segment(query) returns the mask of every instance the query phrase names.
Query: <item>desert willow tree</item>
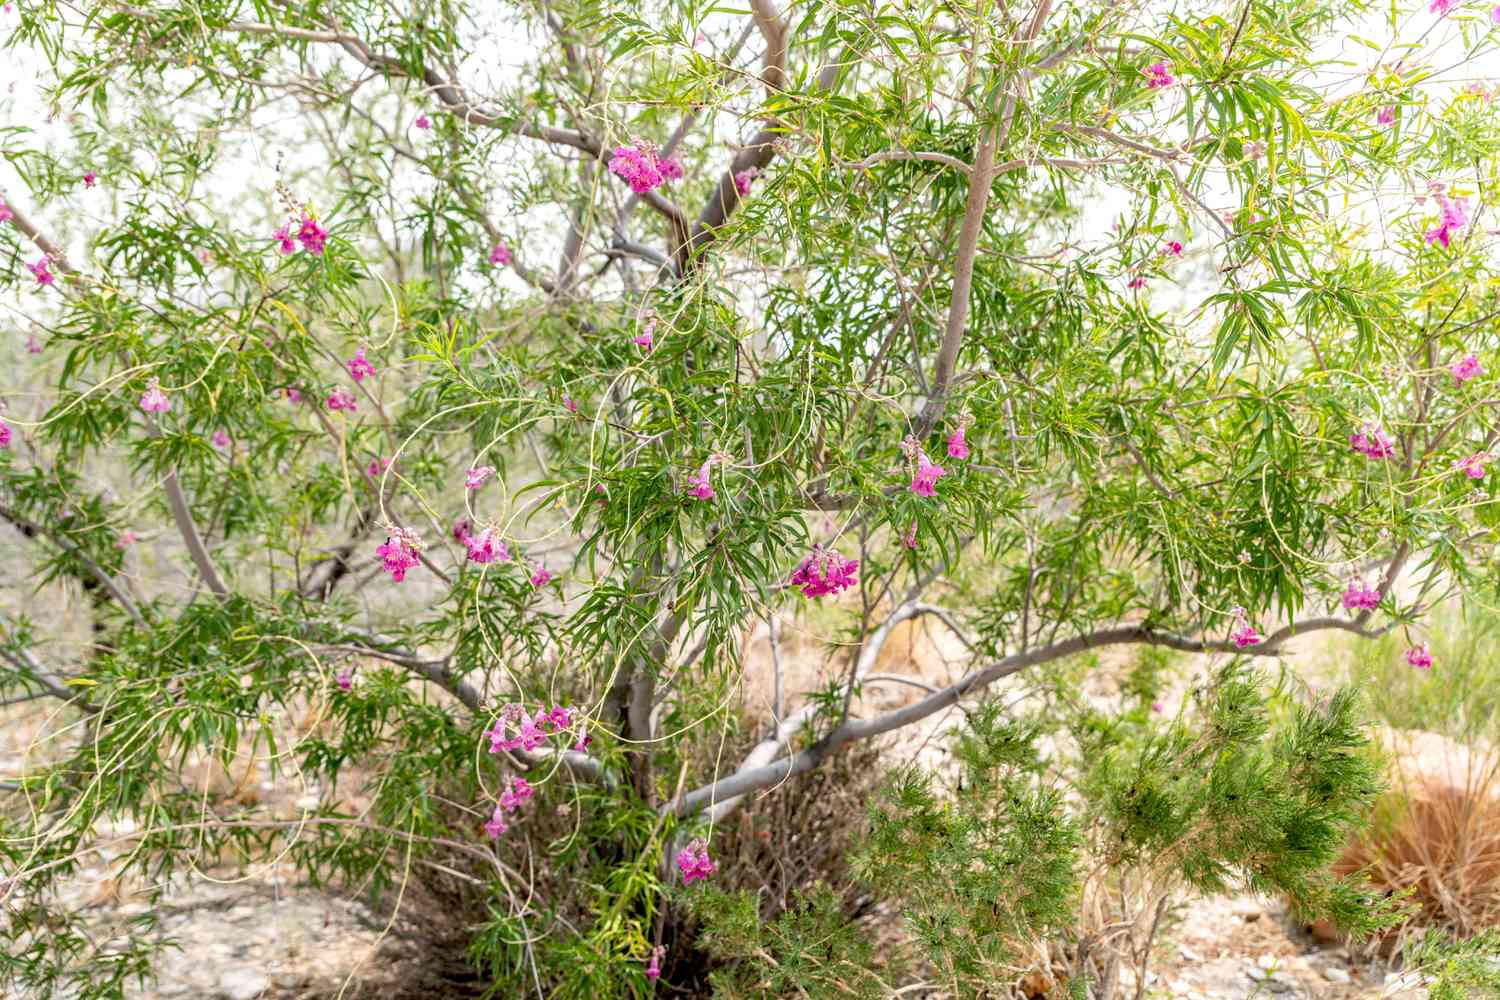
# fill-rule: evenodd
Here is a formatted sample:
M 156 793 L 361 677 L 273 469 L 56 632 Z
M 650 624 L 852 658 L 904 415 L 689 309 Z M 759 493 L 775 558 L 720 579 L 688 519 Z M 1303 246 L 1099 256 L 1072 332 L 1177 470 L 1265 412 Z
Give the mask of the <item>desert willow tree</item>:
M 482 900 L 470 955 L 502 987 L 543 995 L 644 994 L 674 967 L 657 949 L 672 894 L 714 891 L 714 824 L 851 745 L 924 721 L 1014 675 L 1087 651 L 1130 644 L 1271 659 L 1308 632 L 1403 633 L 1424 668 L 1423 613 L 1456 587 L 1481 596 L 1493 578 L 1496 301 L 1486 250 L 1498 133 L 1489 95 L 1465 68 L 1494 49 L 1491 9 L 1469 0 L 1371 7 L 1357 0 L 1052 0 L 714 5 L 595 2 L 22 0 L 8 13 L 0 274 L 13 358 L 6 371 L 0 511 L 35 574 L 13 581 L 0 695 L 43 723 L 3 787 L 4 977 L 26 989 L 109 997 L 148 967 L 155 940 L 150 912 L 103 933 L 67 906 L 64 888 L 105 844 L 148 895 L 172 872 L 226 857 L 279 857 L 389 899 L 457 864 Z M 1301 704 L 1274 813 L 1220 813 L 1213 850 L 1173 848 L 1164 830 L 1221 789 L 1160 783 L 1150 816 L 1119 807 L 1118 857 L 1157 849 L 1190 880 L 1246 883 L 1358 921 L 1358 889 L 1317 875 L 1367 790 L 1345 701 Z M 819 629 L 836 650 L 830 687 L 760 720 L 737 710 L 745 632 L 764 621 Z M 897 624 L 928 615 L 962 635 L 973 659 L 962 679 L 884 715 L 860 710 L 856 694 Z M 240 756 L 268 779 L 321 790 L 319 806 L 288 813 L 210 791 L 186 765 Z M 1035 872 L 1059 906 L 1021 907 L 984 932 L 951 976 L 986 974 L 987 950 L 1058 924 L 1075 876 L 1054 864 Z M 1029 803 L 1004 843 L 1066 861 L 1078 843 L 1033 774 L 997 797 Z M 947 814 L 911 789 L 877 813 L 872 835 L 893 851 Z M 1222 684 L 1200 737 L 1154 759 L 1186 773 L 1231 729 Z M 85 628 L 62 629 L 33 594 L 84 594 Z M 1002 761 L 1003 725 L 991 714 L 969 763 Z

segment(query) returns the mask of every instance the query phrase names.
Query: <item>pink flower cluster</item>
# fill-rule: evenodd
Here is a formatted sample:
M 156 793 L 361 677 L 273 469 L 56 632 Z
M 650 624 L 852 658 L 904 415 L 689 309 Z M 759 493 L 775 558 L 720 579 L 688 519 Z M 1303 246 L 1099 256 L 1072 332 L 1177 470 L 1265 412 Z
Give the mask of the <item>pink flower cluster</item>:
M 1471 353 L 1452 365 L 1449 370 L 1453 377 L 1456 385 L 1460 385 L 1481 375 L 1485 372 L 1476 356 Z
M 749 195 L 753 183 L 759 173 L 757 168 L 752 167 L 734 174 L 733 179 L 737 193 L 743 197 Z
M 12 431 L 9 425 L 2 419 L 0 419 L 0 448 L 8 448 L 12 439 Z
M 678 853 L 676 861 L 685 883 L 690 884 L 696 880 L 705 880 L 715 872 L 716 866 L 709 856 L 706 841 L 700 837 L 691 842 Z
M 420 540 L 413 530 L 398 527 L 393 528 L 385 543 L 378 547 L 376 553 L 382 558 L 385 570 L 390 573 L 394 582 L 403 582 L 407 570 L 417 566 L 419 562 L 417 554 L 420 546 Z
M 344 410 L 357 411 L 357 403 L 353 394 L 344 389 L 337 389 L 327 398 L 326 403 L 327 408 L 332 411 Z
M 529 581 L 534 588 L 539 589 L 546 586 L 552 579 L 552 575 L 548 569 L 542 564 L 538 564 L 532 574 Z
M 51 259 L 50 255 L 45 255 L 34 264 L 25 265 L 33 275 L 39 285 L 49 286 L 55 283 L 55 276 L 50 269 Z
M 376 370 L 366 357 L 366 347 L 361 345 L 353 358 L 346 362 L 346 366 L 353 380 L 360 383 L 364 378 L 376 375 Z
M 716 494 L 710 482 L 710 470 L 712 462 L 712 457 L 703 463 L 698 472 L 688 478 L 689 487 L 688 494 L 696 499 L 711 500 L 715 498 Z
M 681 178 L 684 172 L 675 157 L 659 158 L 654 147 L 644 144 L 632 146 L 618 146 L 609 164 L 609 169 L 628 183 L 636 195 L 644 194 L 669 181 Z
M 1381 599 L 1380 593 L 1360 580 L 1353 580 L 1348 586 L 1342 597 L 1342 607 L 1346 610 L 1374 610 L 1379 606 Z
M 948 457 L 959 460 L 963 460 L 969 458 L 970 450 L 965 438 L 966 428 L 961 424 L 947 440 L 947 451 Z
M 655 317 L 651 316 L 645 322 L 640 333 L 632 339 L 634 343 L 649 353 L 654 347 L 654 332 L 657 322 Z
M 283 255 L 289 255 L 297 251 L 296 243 L 300 242 L 302 249 L 316 256 L 322 255 L 326 247 L 327 233 L 316 220 L 304 211 L 300 227 L 294 235 L 290 230 L 291 222 L 285 223 L 272 235 L 279 245 L 279 252 Z
M 529 752 L 538 748 L 551 736 L 563 733 L 571 729 L 575 722 L 572 710 L 562 706 L 554 706 L 549 713 L 538 709 L 534 716 L 529 716 L 519 703 L 511 703 L 504 707 L 492 727 L 484 733 L 490 738 L 490 754 L 520 749 Z M 581 732 L 573 749 L 582 751 L 587 744 L 587 737 Z M 508 736 L 506 730 L 515 727 L 516 736 Z
M 1429 12 L 1441 16 L 1447 16 L 1457 5 L 1459 0 L 1431 0 Z
M 335 680 L 337 685 L 341 692 L 348 693 L 352 688 L 352 684 L 354 672 L 354 666 L 351 664 L 346 664 L 336 676 Z
M 454 527 L 454 537 L 467 548 L 469 561 L 479 564 L 510 561 L 511 555 L 507 547 L 493 527 L 486 527 L 477 534 L 472 534 L 467 521 L 461 521 Z
M 366 476 L 372 480 L 380 477 L 391 465 L 392 461 L 380 457 L 372 458 L 367 465 L 365 471 Z
M 505 815 L 517 812 L 534 795 L 534 788 L 523 778 L 512 778 L 510 786 L 501 792 L 491 818 L 485 825 L 485 833 L 492 839 L 496 839 L 508 830 Z
M 83 173 L 82 178 L 85 188 L 92 188 L 96 185 L 97 179 L 97 173 L 91 170 Z
M 222 451 L 228 448 L 232 442 L 228 433 L 222 429 L 217 429 L 211 437 L 211 442 L 216 449 Z
M 1360 430 L 1350 435 L 1349 439 L 1351 447 L 1356 451 L 1372 459 L 1388 459 L 1394 454 L 1394 443 L 1379 425 L 1374 423 L 1366 423 Z
M 1408 664 L 1418 669 L 1426 670 L 1431 668 L 1434 661 L 1426 643 L 1410 648 L 1405 654 Z
M 490 263 L 501 266 L 510 265 L 513 259 L 512 253 L 505 243 L 501 242 L 497 242 L 491 250 L 488 258 Z
M 1396 116 L 1396 109 L 1394 105 L 1389 105 L 1381 108 L 1377 114 L 1377 124 L 1384 126 L 1394 124 Z
M 1169 63 L 1159 61 L 1148 66 L 1141 72 L 1146 76 L 1149 89 L 1159 89 L 1171 86 L 1175 82 L 1175 78 L 1171 75 Z
M 1256 627 L 1248 621 L 1247 613 L 1243 607 L 1237 607 L 1232 610 L 1234 624 L 1229 637 L 1238 649 L 1260 644 L 1263 640 Z
M 837 594 L 857 583 L 858 560 L 846 560 L 835 551 L 824 551 L 821 546 L 815 546 L 813 552 L 807 556 L 789 580 L 791 586 L 801 588 L 804 597 L 815 598 L 830 594 Z
M 1435 196 L 1441 210 L 1439 224 L 1425 234 L 1426 241 L 1429 245 L 1439 242 L 1444 249 L 1449 247 L 1451 234 L 1469 223 L 1466 213 L 1466 198 L 1449 199 L 1440 193 Z

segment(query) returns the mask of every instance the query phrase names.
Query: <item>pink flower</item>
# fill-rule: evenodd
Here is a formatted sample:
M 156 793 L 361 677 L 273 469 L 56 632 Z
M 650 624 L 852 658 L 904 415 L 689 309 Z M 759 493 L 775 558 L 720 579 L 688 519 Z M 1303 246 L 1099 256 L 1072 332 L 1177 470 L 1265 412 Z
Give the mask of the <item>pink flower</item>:
M 578 404 L 569 395 L 564 395 L 562 399 L 562 404 L 569 413 L 578 414 Z
M 417 116 L 414 123 L 416 128 L 423 130 L 429 130 L 431 127 L 431 122 L 425 114 L 422 114 Z
M 660 160 L 658 165 L 664 181 L 672 181 L 681 179 L 684 175 L 684 171 L 680 163 L 674 155 Z
M 914 518 L 902 538 L 903 544 L 909 549 L 916 550 L 918 546 L 917 539 L 917 522 Z
M 1146 76 L 1149 89 L 1159 89 L 1171 86 L 1176 81 L 1170 72 L 1170 65 L 1164 62 L 1157 62 L 1148 66 L 1142 72 Z
M 326 403 L 327 408 L 334 411 L 341 410 L 357 411 L 357 403 L 355 397 L 345 389 L 337 389 L 327 398 Z
M 634 193 L 638 195 L 644 194 L 659 186 L 667 180 L 654 149 L 643 145 L 617 147 L 609 164 L 609 169 L 628 183 Z
M 497 242 L 491 250 L 488 258 L 490 263 L 503 266 L 511 264 L 513 259 L 510 249 L 502 242 Z
M 1463 470 L 1468 478 L 1476 480 L 1483 478 L 1486 472 L 1484 463 L 1488 461 L 1490 456 L 1486 454 L 1475 454 L 1464 459 L 1460 462 L 1458 467 Z
M 336 684 L 342 692 L 347 693 L 352 689 L 352 683 L 354 672 L 354 668 L 352 664 L 346 664 L 336 676 Z
M 677 854 L 677 864 L 683 876 L 685 885 L 697 880 L 705 880 L 717 870 L 708 853 L 706 843 L 701 837 L 692 841 Z
M 48 286 L 55 282 L 55 277 L 50 270 L 50 256 L 45 255 L 34 264 L 26 264 L 27 268 L 31 271 L 39 285 Z
M 395 528 L 384 543 L 375 552 L 382 558 L 385 570 L 390 573 L 394 582 L 402 582 L 407 571 L 417 566 L 419 562 L 417 555 L 417 537 L 410 529 Z
M 1389 105 L 1381 108 L 1377 114 L 1377 124 L 1384 126 L 1394 124 L 1396 116 L 1396 109 L 1394 105 Z
M 27 352 L 33 354 L 42 353 L 42 346 L 35 336 L 32 335 L 27 338 L 26 346 Z
M 1466 214 L 1466 198 L 1447 199 L 1443 194 L 1436 194 L 1436 199 L 1441 209 L 1440 223 L 1425 234 L 1426 241 L 1429 245 L 1439 242 L 1446 250 L 1450 245 L 1450 237 L 1454 231 L 1466 225 L 1469 221 Z
M 1350 435 L 1349 440 L 1352 448 L 1372 459 L 1387 459 L 1394 454 L 1393 442 L 1379 425 L 1372 423 L 1366 423 L 1361 430 Z
M 734 174 L 733 179 L 738 194 L 743 197 L 749 195 L 753 183 L 759 172 L 757 168 L 752 167 Z
M 273 235 L 273 240 L 277 241 L 279 253 L 283 255 L 290 255 L 296 251 L 296 245 L 294 237 L 290 233 L 290 223 L 284 223 Z
M 143 395 L 139 403 L 140 410 L 147 413 L 159 413 L 167 411 L 171 404 L 164 392 L 160 388 L 158 380 L 152 378 L 147 391 Z
M 1229 637 L 1238 649 L 1258 644 L 1264 640 L 1258 632 L 1255 626 L 1249 623 L 1246 611 L 1243 607 L 1236 606 L 1231 612 L 1234 626 Z
M 1457 5 L 1458 0 L 1431 0 L 1429 9 L 1431 13 L 1441 16 L 1445 16 L 1451 12 Z
M 846 560 L 836 552 L 823 550 L 821 546 L 815 546 L 813 552 L 806 557 L 789 580 L 790 586 L 802 588 L 803 597 L 812 598 L 839 593 L 855 584 L 859 560 Z
M 645 976 L 651 980 L 657 980 L 660 976 L 660 968 L 661 962 L 665 956 L 666 950 L 664 946 L 656 946 L 651 952 L 647 966 L 645 970 Z
M 1500 5 L 1498 5 L 1491 10 L 1491 19 L 1493 24 L 1500 25 Z
M 715 498 L 716 494 L 710 482 L 710 469 L 712 462 L 711 458 L 703 463 L 698 472 L 689 477 L 688 481 L 691 487 L 688 492 L 690 496 L 703 500 L 711 500 Z
M 472 528 L 471 523 L 466 519 L 460 519 L 455 523 L 451 533 L 453 538 L 460 542 L 464 542 L 469 538 Z
M 4 201 L 0 201 L 0 223 L 3 223 L 13 218 L 13 212 Z
M 1431 668 L 1434 661 L 1426 643 L 1410 648 L 1405 654 L 1408 664 L 1416 668 L 1426 670 Z
M 222 451 L 228 448 L 231 443 L 231 439 L 227 432 L 222 429 L 218 429 L 213 434 L 211 440 L 214 447 Z
M 1182 257 L 1184 248 L 1180 241 L 1168 241 L 1164 247 L 1163 252 L 1166 256 L 1177 258 Z
M 291 403 L 296 404 L 302 402 L 302 395 L 298 389 L 291 387 L 286 387 L 283 391 L 284 397 Z
M 530 582 L 533 587 L 539 589 L 547 585 L 552 580 L 552 574 L 546 569 L 544 565 L 539 564 L 530 578 Z
M 372 480 L 379 478 L 392 463 L 384 458 L 377 457 L 371 459 L 366 467 L 365 472 L 366 476 Z
M 1464 382 L 1482 375 L 1484 371 L 1478 359 L 1474 354 L 1470 353 L 1449 368 L 1456 384 L 1460 385 Z
M 466 473 L 466 488 L 471 491 L 479 489 L 495 474 L 496 470 L 493 466 L 486 465 L 469 468 Z
M 486 528 L 477 535 L 466 534 L 460 539 L 467 548 L 469 561 L 479 564 L 488 564 L 494 562 L 507 562 L 511 559 L 508 549 L 504 542 L 497 538 L 492 528 Z
M 641 332 L 633 338 L 633 342 L 649 353 L 654 347 L 654 332 L 656 325 L 656 320 L 653 315 L 645 324 Z
M 1160 715 L 1164 710 L 1164 706 L 1162 702 L 1158 700 L 1153 702 L 1151 707 L 1153 712 Z
M 13 432 L 9 425 L 2 419 L 0 419 L 0 448 L 8 448 L 11 442 Z
M 323 254 L 327 239 L 327 233 L 319 223 L 309 215 L 304 214 L 301 225 L 297 233 L 297 239 L 305 250 L 316 256 Z
M 912 479 L 910 486 L 911 491 L 919 496 L 930 497 L 935 496 L 935 484 L 937 479 L 945 474 L 945 469 L 931 462 L 923 451 L 919 455 L 919 466 Z
M 138 539 L 137 535 L 131 530 L 125 530 L 118 538 L 115 544 L 117 548 L 123 550 L 128 548 L 135 544 Z
M 484 831 L 489 838 L 496 839 L 508 831 L 508 826 L 504 819 L 502 807 L 497 804 L 490 820 L 484 824 Z
M 354 357 L 345 363 L 354 381 L 359 382 L 368 376 L 373 376 L 377 373 L 373 366 L 366 358 L 366 347 L 362 345 L 357 351 Z
M 1379 592 L 1367 586 L 1363 581 L 1356 580 L 1351 582 L 1342 597 L 1342 605 L 1345 610 L 1372 610 L 1378 608 L 1381 598 Z
M 1127 288 L 1133 290 L 1139 290 L 1145 288 L 1147 284 L 1147 280 L 1143 274 L 1136 274 L 1127 284 Z
M 517 777 L 513 779 L 510 787 L 500 794 L 498 804 L 509 812 L 517 811 L 525 802 L 530 800 L 533 794 L 533 788 L 525 779 Z
M 967 459 L 970 453 L 965 436 L 965 428 L 960 425 L 947 440 L 947 451 L 948 457 L 960 460 Z
M 97 180 L 97 176 L 95 172 L 91 170 L 84 173 L 82 177 L 83 182 L 86 188 L 93 188 L 95 185 Z

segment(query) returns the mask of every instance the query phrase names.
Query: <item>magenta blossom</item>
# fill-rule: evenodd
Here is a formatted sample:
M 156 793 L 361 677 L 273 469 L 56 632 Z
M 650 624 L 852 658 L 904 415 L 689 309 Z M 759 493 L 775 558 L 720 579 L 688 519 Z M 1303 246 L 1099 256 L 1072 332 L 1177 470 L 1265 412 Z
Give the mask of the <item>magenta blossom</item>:
M 42 353 L 42 345 L 34 335 L 29 335 L 26 344 L 27 353 L 36 354 Z
M 715 872 L 716 868 L 709 856 L 706 842 L 701 838 L 693 840 L 677 854 L 677 864 L 683 876 L 685 885 L 697 880 L 705 880 Z
M 1408 664 L 1418 669 L 1429 670 L 1433 665 L 1433 658 L 1426 643 L 1410 648 L 1405 654 Z
M 490 263 L 503 266 L 511 264 L 513 259 L 510 249 L 502 242 L 497 242 L 491 250 L 488 258 Z
M 429 130 L 431 127 L 431 121 L 425 114 L 417 115 L 414 123 L 416 128 L 423 130 Z
M 1366 423 L 1361 430 L 1351 434 L 1349 438 L 1351 448 L 1372 459 L 1388 459 L 1394 454 L 1394 443 L 1378 424 Z
M 665 181 L 672 181 L 681 179 L 684 175 L 684 171 L 680 163 L 674 155 L 659 160 L 658 167 Z
M 791 586 L 801 588 L 804 597 L 815 598 L 830 594 L 837 594 L 856 584 L 859 560 L 846 560 L 836 552 L 823 550 L 821 546 L 815 546 L 813 552 L 807 556 L 789 580 Z
M 970 450 L 965 437 L 965 430 L 964 426 L 959 426 L 947 440 L 947 455 L 951 458 L 961 460 L 969 458 Z
M 1426 241 L 1429 245 L 1439 242 L 1446 250 L 1450 245 L 1450 238 L 1454 231 L 1468 224 L 1468 218 L 1466 212 L 1466 198 L 1449 199 L 1439 193 L 1436 197 L 1441 210 L 1439 224 L 1425 234 Z
M 1241 649 L 1261 643 L 1263 639 L 1256 627 L 1249 622 L 1246 611 L 1243 607 L 1232 608 L 1233 626 L 1229 637 L 1236 647 Z
M 326 245 L 327 233 L 316 220 L 309 215 L 304 214 L 301 225 L 297 233 L 297 238 L 304 250 L 316 256 L 322 255 Z
M 366 357 L 366 347 L 362 345 L 357 351 L 354 357 L 346 362 L 346 366 L 355 382 L 360 382 L 366 377 L 376 375 L 376 370 Z
M 1491 19 L 1493 24 L 1500 25 L 1500 4 L 1491 9 Z
M 654 347 L 654 331 L 656 327 L 656 320 L 653 315 L 645 323 L 640 333 L 632 338 L 633 342 L 649 353 Z
M 1158 700 L 1153 702 L 1151 706 L 1153 713 L 1160 714 L 1164 712 L 1164 703 Z
M 419 565 L 417 553 L 418 539 L 414 532 L 408 529 L 396 528 L 376 551 L 383 561 L 385 570 L 390 573 L 394 582 L 402 582 L 407 571 Z
M 12 430 L 8 424 L 2 419 L 0 419 L 0 448 L 8 448 L 11 442 L 13 434 Z
M 523 778 L 518 777 L 513 779 L 510 787 L 500 794 L 498 804 L 510 812 L 516 811 L 533 796 L 533 787 Z
M 733 179 L 736 190 L 741 197 L 746 196 L 750 193 L 753 183 L 759 172 L 757 168 L 752 167 L 734 174 Z
M 0 200 L 0 223 L 8 222 L 13 217 L 14 213 L 3 200 Z
M 1380 593 L 1367 585 L 1362 581 L 1356 580 L 1351 582 L 1342 597 L 1342 605 L 1345 610 L 1373 610 L 1379 607 L 1381 599 Z
M 931 462 L 924 452 L 920 452 L 918 457 L 919 465 L 913 476 L 910 486 L 911 491 L 919 496 L 930 497 L 935 496 L 935 482 L 946 473 L 943 468 Z
M 1127 289 L 1136 290 L 1144 289 L 1147 284 L 1147 280 L 1143 274 L 1136 274 L 1127 284 Z
M 272 235 L 278 246 L 279 253 L 283 255 L 290 255 L 296 251 L 295 238 L 290 234 L 290 223 L 285 223 Z
M 351 664 L 346 664 L 335 677 L 336 683 L 341 692 L 348 693 L 352 688 L 352 684 L 354 673 L 354 666 Z
M 337 389 L 326 399 L 326 405 L 329 410 L 335 411 L 340 410 L 357 411 L 357 403 L 355 397 L 345 389 Z
M 697 499 L 706 500 L 711 500 L 715 498 L 716 494 L 710 482 L 710 470 L 712 462 L 711 457 L 703 463 L 698 472 L 689 477 L 688 482 L 690 486 L 689 495 Z
M 1487 454 L 1482 453 L 1472 455 L 1462 460 L 1458 465 L 1468 478 L 1475 480 L 1482 479 L 1485 474 L 1485 464 L 1491 457 Z
M 608 168 L 627 182 L 635 194 L 643 195 L 669 180 L 662 169 L 662 164 L 653 148 L 642 144 L 634 146 L 617 146 Z
M 564 395 L 562 399 L 562 404 L 569 413 L 574 414 L 578 414 L 578 404 L 569 395 Z
M 494 562 L 508 562 L 511 558 L 505 542 L 497 537 L 493 528 L 486 528 L 477 535 L 466 534 L 461 540 L 467 548 L 469 561 L 482 565 Z
M 1446 16 L 1457 6 L 1458 0 L 1431 0 L 1429 11 L 1439 16 Z
M 495 467 L 486 465 L 469 468 L 466 473 L 466 489 L 472 491 L 481 488 L 496 472 Z
M 379 457 L 371 459 L 365 470 L 366 476 L 372 480 L 380 477 L 391 465 L 391 461 Z
M 49 286 L 55 283 L 55 276 L 50 270 L 51 259 L 49 255 L 45 255 L 34 264 L 26 264 L 27 268 L 31 271 L 39 285 Z
M 223 429 L 219 429 L 214 432 L 211 438 L 213 446 L 221 451 L 227 449 L 231 443 L 231 439 L 227 432 Z
M 138 539 L 137 535 L 131 530 L 125 530 L 118 538 L 115 544 L 117 548 L 123 550 L 128 548 L 135 544 Z
M 1171 75 L 1169 63 L 1163 62 L 1157 62 L 1148 66 L 1142 72 L 1146 76 L 1149 89 L 1159 89 L 1171 86 L 1175 82 L 1175 78 Z
M 1376 120 L 1378 125 L 1390 125 L 1395 122 L 1396 114 L 1396 109 L 1394 105 L 1388 105 L 1383 107 L 1378 111 Z
M 529 581 L 533 587 L 539 589 L 546 586 L 552 580 L 552 575 L 544 565 L 538 564 Z
M 1183 244 L 1179 241 L 1170 241 L 1165 244 L 1163 254 L 1170 257 L 1179 258 L 1183 256 L 1184 249 Z
M 1450 367 L 1450 372 L 1455 380 L 1455 384 L 1461 384 L 1482 375 L 1484 371 L 1476 355 L 1470 353 Z
M 651 980 L 655 980 L 659 978 L 661 973 L 661 963 L 665 956 L 666 951 L 665 947 L 658 945 L 652 949 L 644 975 Z
M 484 831 L 489 838 L 497 839 L 509 830 L 508 825 L 505 821 L 502 807 L 497 803 L 491 818 L 484 825 Z
M 167 411 L 171 405 L 167 397 L 160 387 L 158 379 L 152 379 L 146 391 L 139 402 L 139 406 L 142 411 L 148 413 L 159 413 Z
M 84 173 L 82 177 L 85 188 L 92 188 L 96 185 L 97 177 L 96 173 L 91 170 Z
M 302 395 L 298 389 L 291 387 L 286 387 L 283 391 L 284 396 L 288 402 L 295 404 L 302 402 Z
M 914 518 L 902 538 L 903 545 L 907 548 L 912 550 L 916 550 L 918 546 L 917 535 L 918 524 Z

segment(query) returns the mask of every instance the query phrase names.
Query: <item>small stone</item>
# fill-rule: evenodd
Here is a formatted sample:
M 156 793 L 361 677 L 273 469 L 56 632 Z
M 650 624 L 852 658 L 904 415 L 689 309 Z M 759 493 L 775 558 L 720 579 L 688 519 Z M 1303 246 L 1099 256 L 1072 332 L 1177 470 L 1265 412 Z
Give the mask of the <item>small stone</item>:
M 270 987 L 270 983 L 266 976 L 253 969 L 241 968 L 228 970 L 221 974 L 218 980 L 218 989 L 230 1000 L 255 1000 Z
M 1322 973 L 1325 979 L 1332 983 L 1339 984 L 1349 984 L 1353 981 L 1350 975 L 1345 969 L 1333 966 L 1323 968 Z
M 1203 961 L 1202 956 L 1186 945 L 1179 945 L 1179 952 L 1184 960 L 1193 963 L 1198 963 Z

